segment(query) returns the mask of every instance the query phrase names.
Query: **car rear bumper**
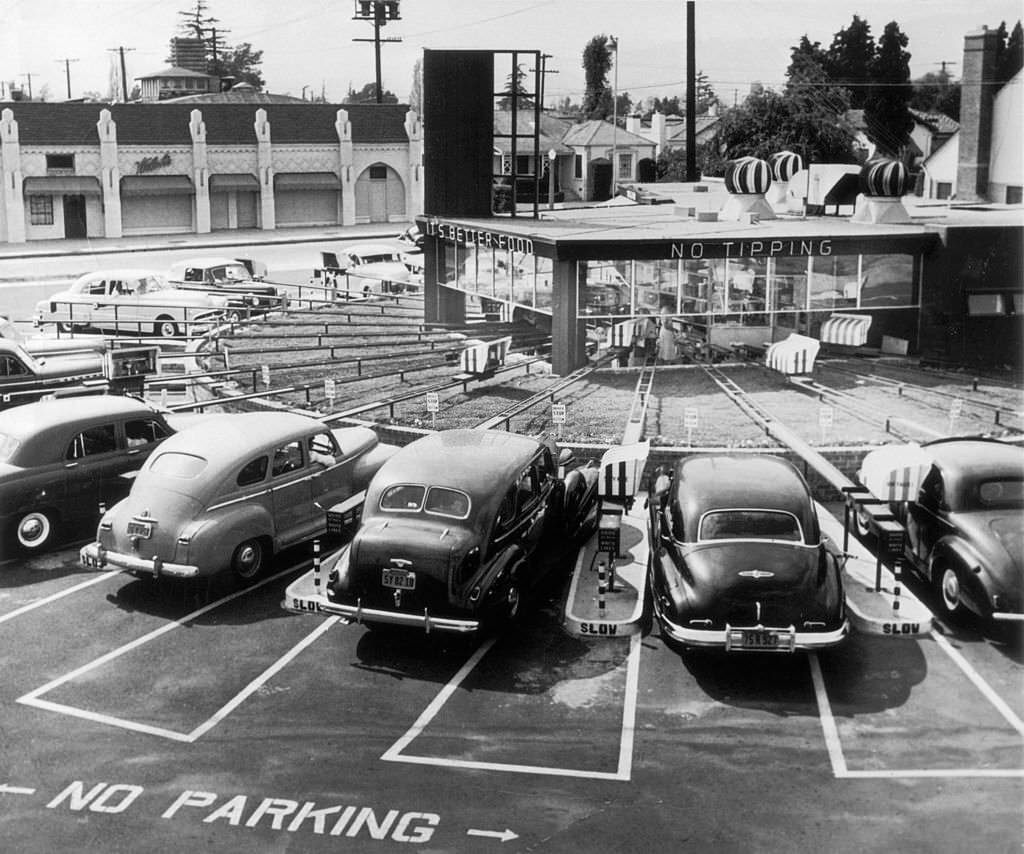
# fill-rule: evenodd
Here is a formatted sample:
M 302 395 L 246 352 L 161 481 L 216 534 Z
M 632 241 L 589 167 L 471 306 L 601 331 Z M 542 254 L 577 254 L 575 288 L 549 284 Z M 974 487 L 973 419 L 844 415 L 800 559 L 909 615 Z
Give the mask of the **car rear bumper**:
M 796 650 L 812 650 L 830 647 L 839 644 L 849 633 L 849 623 L 845 618 L 840 628 L 823 631 L 798 631 L 793 627 L 757 626 L 728 626 L 723 629 L 714 628 L 708 629 L 680 625 L 671 621 L 658 611 L 659 621 L 665 634 L 675 641 L 688 646 L 710 647 L 734 651 L 792 652 Z M 745 632 L 766 633 L 777 633 L 779 640 L 778 645 L 760 647 L 746 646 L 739 642 Z
M 1024 613 L 1004 612 L 996 611 L 991 614 L 992 620 L 1010 622 L 1024 622 Z
M 110 551 L 101 546 L 97 541 L 83 547 L 80 551 L 80 561 L 84 566 L 94 569 L 116 569 L 137 574 L 147 574 L 156 577 L 164 577 L 191 578 L 199 575 L 200 571 L 198 566 L 194 566 L 163 562 L 160 558 L 145 559 L 140 557 Z

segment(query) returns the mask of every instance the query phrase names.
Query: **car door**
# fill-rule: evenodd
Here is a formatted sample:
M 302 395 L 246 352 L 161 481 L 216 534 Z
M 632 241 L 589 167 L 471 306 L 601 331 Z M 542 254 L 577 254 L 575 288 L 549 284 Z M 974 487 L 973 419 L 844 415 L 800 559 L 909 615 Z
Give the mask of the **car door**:
M 120 480 L 119 459 L 125 457 L 124 451 L 118 447 L 118 436 L 116 423 L 112 421 L 87 427 L 74 435 L 64 453 L 67 490 L 66 514 L 72 518 L 88 519 L 97 516 L 100 503 L 104 503 L 108 509 L 122 494 L 125 481 Z
M 946 517 L 947 509 L 945 492 L 946 486 L 942 470 L 934 464 L 922 481 L 916 501 L 910 504 L 908 514 L 908 538 L 915 557 L 923 563 L 927 563 L 934 544 L 951 529 Z
M 354 493 L 353 470 L 356 458 L 353 454 L 346 455 L 330 431 L 325 429 L 310 435 L 307 440 L 307 449 L 310 462 L 312 500 L 325 509 L 350 497 Z
M 155 418 L 145 417 L 132 417 L 122 422 L 120 431 L 123 437 L 124 456 L 115 466 L 118 480 L 113 490 L 123 490 L 124 496 L 128 493 L 136 475 L 148 457 L 161 441 L 171 434 L 165 425 Z
M 121 279 L 104 277 L 93 282 L 89 286 L 91 301 L 89 305 L 89 323 L 96 328 L 110 330 L 117 330 L 124 328 L 119 325 L 121 308 L 120 301 L 125 286 Z
M 515 486 L 516 494 L 516 517 L 514 528 L 523 551 L 528 555 L 532 555 L 536 550 L 543 536 L 545 517 L 547 509 L 546 502 L 547 493 L 540 479 L 536 459 L 530 465 L 524 468 L 518 477 Z
M 279 545 L 283 546 L 306 539 L 316 530 L 322 530 L 325 524 L 324 513 L 316 508 L 313 501 L 311 473 L 302 438 L 278 444 L 271 457 L 271 471 L 270 484 L 275 524 Z

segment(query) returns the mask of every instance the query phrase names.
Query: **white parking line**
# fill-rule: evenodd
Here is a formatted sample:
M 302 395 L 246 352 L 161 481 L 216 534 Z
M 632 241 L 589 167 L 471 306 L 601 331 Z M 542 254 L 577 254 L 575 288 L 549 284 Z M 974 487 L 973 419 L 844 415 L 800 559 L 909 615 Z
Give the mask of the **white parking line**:
M 834 776 L 838 779 L 953 778 L 1024 778 L 1024 769 L 975 769 L 969 768 L 947 769 L 903 769 L 849 770 L 845 759 L 837 726 L 831 709 L 821 668 L 816 654 L 812 650 L 808 656 L 824 737 Z M 1004 715 L 1012 724 L 1017 717 L 962 657 L 942 638 L 933 631 L 932 635 L 950 655 L 986 696 Z M 1019 726 L 1014 727 L 1020 732 Z
M 19 703 L 125 729 L 154 735 L 176 741 L 193 742 L 219 723 L 245 699 L 336 622 L 337 618 L 328 620 L 321 624 L 220 709 L 210 718 L 188 733 L 184 733 L 41 699 L 47 693 L 173 630 L 184 626 L 201 616 L 233 600 L 253 592 L 261 587 L 295 571 L 294 567 L 279 572 L 248 587 L 223 597 L 106 654 L 18 698 Z
M 4 615 L 0 616 L 0 624 L 23 614 L 50 603 L 85 588 L 103 581 L 120 573 L 119 569 L 109 572 L 103 573 L 89 580 L 24 606 Z
M 629 781 L 631 774 L 641 643 L 642 637 L 637 634 L 630 636 L 630 649 L 627 660 L 627 674 L 617 771 L 603 772 L 542 766 L 472 761 L 449 758 L 411 755 L 403 752 L 426 728 L 463 681 L 495 643 L 496 638 L 492 638 L 480 646 L 424 710 L 407 732 L 380 757 L 384 761 L 506 772 L 607 780 Z

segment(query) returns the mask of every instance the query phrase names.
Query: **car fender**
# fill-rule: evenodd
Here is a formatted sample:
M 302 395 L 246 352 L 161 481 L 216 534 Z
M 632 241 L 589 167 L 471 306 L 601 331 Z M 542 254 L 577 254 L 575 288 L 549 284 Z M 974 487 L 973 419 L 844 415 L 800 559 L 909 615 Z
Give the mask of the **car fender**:
M 512 545 L 499 552 L 489 564 L 479 581 L 471 587 L 481 590 L 477 602 L 484 602 L 510 578 L 515 582 L 519 579 L 510 576 L 516 566 L 524 561 L 526 556 L 522 549 L 516 545 Z
M 204 515 L 202 522 L 189 547 L 189 561 L 198 565 L 211 565 L 220 568 L 228 564 L 236 547 L 245 540 L 260 537 L 270 538 L 275 554 L 279 547 L 277 532 L 272 513 L 259 503 L 239 502 Z
M 936 581 L 937 568 L 944 565 L 960 571 L 962 598 L 972 610 L 982 612 L 990 607 L 989 598 L 983 578 L 987 573 L 985 565 L 977 551 L 965 540 L 955 534 L 951 534 L 938 540 L 933 547 L 928 559 L 928 576 L 931 581 Z

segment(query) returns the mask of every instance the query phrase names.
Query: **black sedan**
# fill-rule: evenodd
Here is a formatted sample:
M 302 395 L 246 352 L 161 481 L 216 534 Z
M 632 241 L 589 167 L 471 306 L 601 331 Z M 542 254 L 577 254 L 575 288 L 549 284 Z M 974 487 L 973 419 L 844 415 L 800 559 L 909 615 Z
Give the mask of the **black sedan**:
M 811 494 L 801 474 L 784 459 L 763 455 L 704 455 L 687 457 L 678 462 L 672 472 L 658 475 L 650 508 L 650 583 L 654 609 L 664 636 L 686 646 L 718 647 L 730 651 L 748 650 L 782 652 L 827 647 L 841 642 L 848 632 L 841 573 L 842 553 L 821 534 Z

